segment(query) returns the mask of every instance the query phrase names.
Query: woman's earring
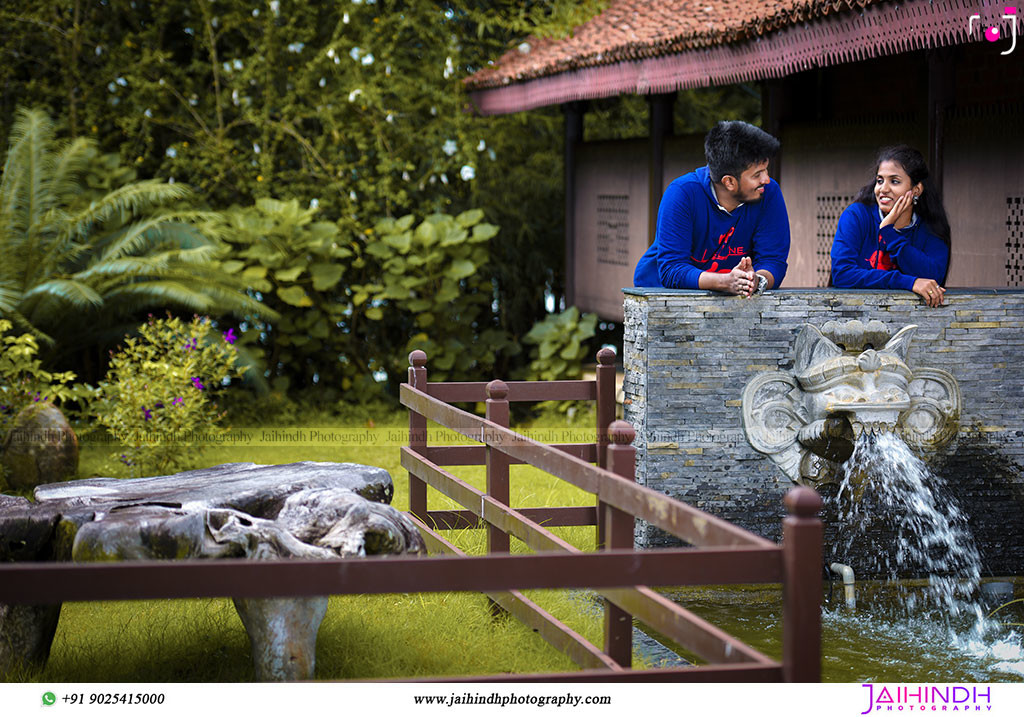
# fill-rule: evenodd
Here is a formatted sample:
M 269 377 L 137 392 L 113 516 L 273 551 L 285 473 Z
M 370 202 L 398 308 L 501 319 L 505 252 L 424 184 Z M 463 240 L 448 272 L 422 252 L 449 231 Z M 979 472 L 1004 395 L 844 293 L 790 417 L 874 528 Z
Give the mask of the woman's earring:
M 918 204 L 918 201 L 919 197 L 915 195 L 912 201 L 914 205 Z

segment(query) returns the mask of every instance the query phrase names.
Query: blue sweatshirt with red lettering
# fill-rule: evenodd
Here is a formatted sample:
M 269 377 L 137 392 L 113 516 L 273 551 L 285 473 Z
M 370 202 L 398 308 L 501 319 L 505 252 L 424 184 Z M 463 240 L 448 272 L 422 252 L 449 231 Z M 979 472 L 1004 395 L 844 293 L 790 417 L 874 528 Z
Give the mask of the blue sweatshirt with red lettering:
M 790 243 L 790 231 L 786 208 L 779 185 L 772 179 L 759 200 L 745 203 L 728 213 L 719 204 L 706 166 L 675 179 L 665 191 L 659 209 L 655 241 L 642 256 L 634 272 L 634 286 L 696 289 L 701 272 L 729 273 L 745 255 L 751 257 L 754 270 L 767 269 L 774 278 L 774 288 L 778 288 L 785 277 Z
M 831 251 L 832 285 L 838 288 L 884 289 L 897 289 L 912 290 L 916 278 L 929 278 L 944 284 L 949 264 L 950 247 L 915 215 L 911 224 L 899 231 L 890 224 L 880 229 L 882 219 L 877 206 L 855 202 L 841 214 Z

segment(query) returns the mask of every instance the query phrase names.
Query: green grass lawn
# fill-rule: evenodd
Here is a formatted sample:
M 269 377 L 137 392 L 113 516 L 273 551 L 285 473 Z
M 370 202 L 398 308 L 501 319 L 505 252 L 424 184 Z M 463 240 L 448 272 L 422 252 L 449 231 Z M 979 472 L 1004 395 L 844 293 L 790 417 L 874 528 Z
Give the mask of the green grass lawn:
M 356 679 L 564 671 L 577 669 L 573 663 L 512 617 L 491 618 L 486 598 L 478 593 L 428 593 L 333 596 L 318 635 L 316 679 Z M 229 599 L 197 599 L 64 604 L 49 663 L 44 669 L 8 675 L 8 679 L 65 682 L 252 681 L 253 675 L 247 635 Z M 400 466 L 399 441 L 387 439 L 407 428 L 405 413 L 363 414 L 351 410 L 348 415 L 310 414 L 288 422 L 291 428 L 343 429 L 381 436 L 383 445 L 273 445 L 207 448 L 189 468 L 243 461 L 277 464 L 306 460 L 362 463 L 383 467 L 391 473 L 395 486 L 394 507 L 408 509 L 408 475 Z M 511 467 L 511 502 L 516 507 L 592 505 L 594 497 L 530 466 Z M 602 643 L 602 619 L 594 593 L 587 591 L 529 591 L 528 596 L 599 647 Z M 92 443 L 83 447 L 79 476 L 110 475 L 119 451 Z M 483 530 L 448 531 L 445 536 L 468 553 L 483 553 Z M 594 549 L 594 527 L 554 528 L 555 533 L 582 549 Z M 485 481 L 483 466 L 451 468 L 457 476 L 482 489 Z M 429 509 L 456 509 L 455 503 L 430 489 Z M 437 442 L 469 443 L 453 433 Z M 528 552 L 524 545 L 513 538 L 513 552 Z M 548 413 L 547 420 L 564 426 L 564 419 Z M 262 425 L 283 427 L 270 416 Z M 592 418 L 575 429 L 585 431 Z

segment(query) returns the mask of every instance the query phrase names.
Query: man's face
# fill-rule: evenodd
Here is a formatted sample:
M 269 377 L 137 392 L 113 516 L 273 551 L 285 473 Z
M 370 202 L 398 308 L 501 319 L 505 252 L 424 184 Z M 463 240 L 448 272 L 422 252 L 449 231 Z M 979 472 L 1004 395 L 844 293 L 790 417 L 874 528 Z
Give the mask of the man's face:
M 739 202 L 745 203 L 758 201 L 762 198 L 766 187 L 770 180 L 767 169 L 769 161 L 765 160 L 764 162 L 752 164 L 742 172 L 739 178 L 733 178 L 736 189 L 730 188 L 735 199 Z

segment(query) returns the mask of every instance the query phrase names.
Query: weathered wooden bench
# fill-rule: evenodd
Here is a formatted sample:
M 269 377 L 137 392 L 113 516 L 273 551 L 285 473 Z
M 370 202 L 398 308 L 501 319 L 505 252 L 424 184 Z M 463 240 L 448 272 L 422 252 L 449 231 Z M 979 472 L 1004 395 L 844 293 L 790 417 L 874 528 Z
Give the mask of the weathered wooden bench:
M 0 495 L 0 562 L 107 562 L 202 559 L 299 560 L 328 560 L 372 554 L 426 552 L 418 530 L 405 515 L 388 505 L 394 493 L 390 476 L 384 469 L 355 464 L 301 462 L 285 465 L 228 464 L 166 476 L 125 480 L 98 478 L 42 485 L 35 489 L 36 502 Z M 316 636 L 327 607 L 327 596 L 253 598 L 242 588 L 234 603 L 250 638 L 256 675 L 259 680 L 311 679 L 314 673 Z M 0 674 L 17 663 L 46 663 L 58 621 L 61 603 L 0 605 Z

